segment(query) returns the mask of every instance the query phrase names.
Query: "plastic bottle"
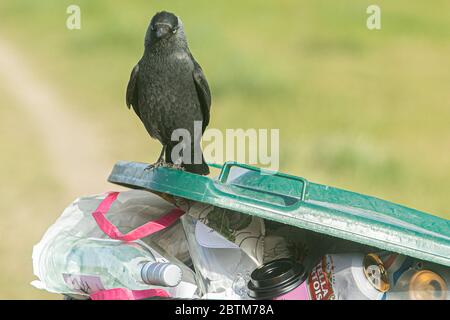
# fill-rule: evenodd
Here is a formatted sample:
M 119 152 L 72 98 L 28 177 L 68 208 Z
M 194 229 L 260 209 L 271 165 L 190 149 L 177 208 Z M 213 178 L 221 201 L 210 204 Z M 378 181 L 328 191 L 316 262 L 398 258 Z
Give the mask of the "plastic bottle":
M 48 246 L 40 258 L 41 273 L 45 278 L 45 284 L 51 291 L 71 294 L 89 294 L 100 290 L 116 288 L 126 288 L 134 290 L 142 290 L 154 287 L 175 287 L 181 282 L 183 275 L 182 269 L 178 265 L 171 263 L 160 254 L 152 250 L 141 242 L 130 242 L 126 243 L 121 241 L 90 238 L 82 238 L 62 235 Z

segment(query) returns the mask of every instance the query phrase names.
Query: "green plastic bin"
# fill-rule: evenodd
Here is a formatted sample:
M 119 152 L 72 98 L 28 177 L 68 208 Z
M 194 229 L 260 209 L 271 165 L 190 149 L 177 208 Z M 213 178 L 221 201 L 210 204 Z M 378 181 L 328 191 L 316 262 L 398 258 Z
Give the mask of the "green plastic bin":
M 162 167 L 146 171 L 147 164 L 141 163 L 120 161 L 114 167 L 108 180 L 113 183 L 133 188 L 145 189 L 150 191 L 201 202 L 255 216 L 267 219 L 389 251 L 444 265 L 450 267 L 450 226 L 449 221 L 420 211 L 369 196 L 311 182 L 303 178 L 281 173 L 267 172 L 256 167 L 232 162 L 228 162 L 219 167 L 221 172 L 217 179 L 198 175 L 170 168 Z

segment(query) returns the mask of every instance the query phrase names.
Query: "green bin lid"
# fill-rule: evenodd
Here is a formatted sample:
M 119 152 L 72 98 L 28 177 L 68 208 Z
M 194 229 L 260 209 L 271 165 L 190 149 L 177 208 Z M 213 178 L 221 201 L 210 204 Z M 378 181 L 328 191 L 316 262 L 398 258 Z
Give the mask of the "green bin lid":
M 214 179 L 171 168 L 161 167 L 145 171 L 148 164 L 134 162 L 118 161 L 107 181 L 117 184 L 171 195 L 220 207 L 302 228 L 394 252 L 445 265 L 450 267 L 450 221 L 420 211 L 369 196 L 310 182 L 303 178 L 281 173 L 269 172 L 259 168 L 234 162 L 228 162 L 221 166 L 214 165 L 222 169 L 218 178 Z

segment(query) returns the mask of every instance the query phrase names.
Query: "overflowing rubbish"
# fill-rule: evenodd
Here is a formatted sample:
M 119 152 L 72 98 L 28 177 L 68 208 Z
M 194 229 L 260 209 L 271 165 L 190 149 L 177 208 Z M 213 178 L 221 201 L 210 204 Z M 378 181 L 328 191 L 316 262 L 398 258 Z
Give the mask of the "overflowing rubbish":
M 133 239 L 133 230 L 143 230 L 148 221 L 163 221 L 175 207 L 162 199 L 144 191 L 127 191 L 116 196 L 117 203 L 111 204 L 104 216 L 115 223 L 117 230 L 111 233 L 101 222 L 98 208 L 103 206 L 110 195 L 87 197 L 76 200 L 48 231 L 33 252 L 35 271 L 41 282 L 37 286 L 61 294 L 91 296 L 110 289 L 123 288 L 130 290 L 160 289 L 167 298 L 308 300 L 349 299 L 446 299 L 448 275 L 445 279 L 434 271 L 423 269 L 424 263 L 412 258 L 392 253 L 365 253 L 368 248 L 345 241 L 329 238 L 301 229 L 223 209 L 198 203 L 191 205 L 186 215 L 179 214 L 181 222 L 166 220 L 170 225 L 159 224 L 158 231 L 133 241 L 113 240 L 110 236 L 118 238 L 128 237 Z M 442 266 L 438 272 L 442 273 L 447 269 Z M 121 234 L 119 228 L 128 234 Z
M 32 283 L 35 287 L 79 299 L 176 299 L 311 300 L 449 300 L 450 270 L 446 265 L 415 257 L 415 250 L 410 250 L 412 256 L 376 247 L 376 241 L 352 241 L 350 237 L 339 237 L 329 234 L 293 225 L 291 216 L 277 222 L 276 216 L 249 214 L 240 206 L 175 197 L 162 192 L 152 193 L 145 190 L 130 190 L 79 198 L 73 202 L 47 231 L 33 250 L 33 270 L 38 279 Z M 273 211 L 282 203 L 277 200 L 275 207 L 260 201 L 264 199 L 259 192 L 265 188 L 262 180 L 238 174 L 233 181 L 246 188 L 239 195 L 248 196 L 248 191 L 258 199 L 253 207 L 270 207 Z M 270 199 L 279 199 L 279 194 L 268 190 Z M 311 220 L 310 213 L 305 211 L 304 216 Z M 289 206 L 296 204 L 290 197 Z M 238 193 L 233 185 L 233 197 Z M 439 252 L 445 252 L 447 247 L 443 246 Z M 438 235 L 438 239 L 446 239 L 444 235 Z

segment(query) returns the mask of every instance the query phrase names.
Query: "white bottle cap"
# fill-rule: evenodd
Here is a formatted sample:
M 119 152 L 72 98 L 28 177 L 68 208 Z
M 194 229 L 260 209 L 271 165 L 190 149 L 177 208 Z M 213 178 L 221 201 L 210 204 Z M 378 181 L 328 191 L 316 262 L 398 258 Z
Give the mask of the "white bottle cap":
M 182 277 L 182 271 L 180 267 L 174 264 L 169 263 L 155 262 L 148 262 L 142 267 L 141 274 L 143 281 L 148 284 L 173 287 L 178 285 L 181 281 Z

